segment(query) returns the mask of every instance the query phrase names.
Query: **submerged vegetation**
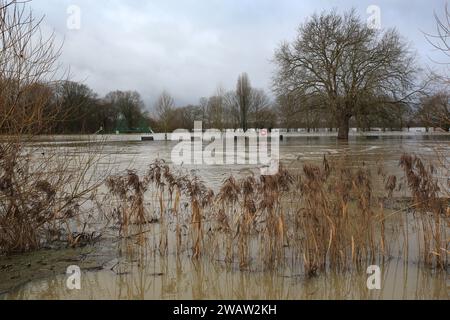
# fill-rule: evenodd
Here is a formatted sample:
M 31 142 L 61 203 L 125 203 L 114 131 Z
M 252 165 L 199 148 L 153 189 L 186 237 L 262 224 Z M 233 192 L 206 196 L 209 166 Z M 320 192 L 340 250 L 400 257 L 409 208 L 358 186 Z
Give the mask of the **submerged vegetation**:
M 413 221 L 418 230 L 420 244 L 418 260 L 434 268 L 444 269 L 448 267 L 449 242 L 447 237 L 450 220 L 447 197 L 442 197 L 436 180 L 433 176 L 434 169 L 425 167 L 419 158 L 404 154 L 400 163 L 405 172 L 405 179 L 378 173 L 386 183 L 386 195 L 377 194 L 374 189 L 375 178 L 368 167 L 353 169 L 345 167 L 338 160 L 330 161 L 325 158 L 321 166 L 306 164 L 301 172 L 294 172 L 281 168 L 277 175 L 256 177 L 252 175 L 238 179 L 230 177 L 224 181 L 216 194 L 195 176 L 173 171 L 164 161 L 155 161 L 142 179 L 132 170 L 121 176 L 111 177 L 108 182 L 109 190 L 119 204 L 114 210 L 123 235 L 127 238 L 130 225 L 142 231 L 147 223 L 159 223 L 159 235 L 138 231 L 142 244 L 155 247 L 160 255 L 185 254 L 194 259 L 207 258 L 246 270 L 256 266 L 271 269 L 286 263 L 294 263 L 302 267 L 305 274 L 312 275 L 329 270 L 343 271 L 378 263 L 390 258 L 393 254 L 387 228 L 395 228 L 399 231 Z M 384 205 L 395 189 L 399 190 L 403 187 L 396 184 L 404 179 L 412 195 L 411 212 L 404 210 L 393 213 L 384 209 Z M 408 246 L 408 231 L 404 230 L 403 249 Z M 395 225 L 389 221 L 394 214 L 396 219 Z
M 407 183 L 412 193 L 415 212 L 419 217 L 415 219 L 415 223 L 422 238 L 420 251 L 422 252 L 422 260 L 425 264 L 439 268 L 446 268 L 448 265 L 448 260 L 450 239 L 448 237 L 447 230 L 450 226 L 450 214 L 449 197 L 441 198 L 440 195 L 441 190 L 438 183 L 433 176 L 437 169 L 431 165 L 425 166 L 421 159 L 415 156 L 405 155 L 401 159 L 401 165 L 405 173 Z

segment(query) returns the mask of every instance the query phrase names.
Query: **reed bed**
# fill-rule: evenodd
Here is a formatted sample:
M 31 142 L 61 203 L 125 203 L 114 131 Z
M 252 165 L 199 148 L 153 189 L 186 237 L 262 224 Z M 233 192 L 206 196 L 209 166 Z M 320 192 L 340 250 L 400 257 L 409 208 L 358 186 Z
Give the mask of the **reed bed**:
M 312 276 L 328 270 L 343 271 L 380 263 L 392 256 L 389 238 L 386 230 L 389 217 L 384 208 L 385 199 L 392 197 L 394 191 L 401 189 L 400 177 L 388 176 L 380 170 L 378 174 L 384 180 L 386 197 L 376 196 L 372 183 L 375 179 L 374 174 L 364 165 L 354 169 L 346 167 L 338 160 L 330 161 L 325 157 L 321 165 L 305 164 L 301 172 L 292 172 L 282 167 L 275 176 L 259 176 L 251 175 L 238 179 L 232 176 L 224 180 L 216 193 L 195 175 L 173 170 L 163 161 L 159 160 L 150 165 L 147 172 L 141 180 L 132 170 L 121 176 L 111 177 L 108 183 L 111 193 L 118 196 L 121 230 L 126 231 L 129 223 L 143 227 L 151 223 L 158 223 L 159 239 L 153 244 L 161 255 L 176 254 L 186 254 L 195 260 L 206 257 L 246 271 L 258 267 L 273 269 L 285 263 L 294 263 L 302 267 L 305 274 Z M 412 196 L 415 222 L 420 229 L 420 256 L 416 258 L 430 267 L 444 269 L 448 267 L 448 238 L 449 218 L 448 200 L 438 196 L 439 189 L 433 175 L 433 167 L 426 168 L 420 159 L 414 156 L 404 155 L 399 163 L 406 173 L 404 178 Z M 396 214 L 406 215 L 404 210 Z
M 436 173 L 436 168 L 432 165 L 425 165 L 419 157 L 410 155 L 403 155 L 401 159 L 400 164 L 405 173 L 406 182 L 412 194 L 414 207 L 414 222 L 416 227 L 419 231 L 418 234 L 422 261 L 429 266 L 443 269 L 448 266 L 448 260 L 450 245 L 450 240 L 448 237 L 447 232 L 450 226 L 450 212 L 449 199 L 441 195 L 442 191 L 437 180 L 434 176 Z

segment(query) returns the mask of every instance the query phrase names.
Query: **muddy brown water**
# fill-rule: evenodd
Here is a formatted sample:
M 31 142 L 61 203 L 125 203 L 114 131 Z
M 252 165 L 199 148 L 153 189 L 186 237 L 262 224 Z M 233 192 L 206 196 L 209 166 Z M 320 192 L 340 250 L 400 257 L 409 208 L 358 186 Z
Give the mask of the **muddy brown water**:
M 273 271 L 255 268 L 249 271 L 239 271 L 237 266 L 225 266 L 219 262 L 215 263 L 204 259 L 194 263 L 187 255 L 178 256 L 171 254 L 164 258 L 155 253 L 151 245 L 142 245 L 131 241 L 125 244 L 109 239 L 94 246 L 76 250 L 46 250 L 30 254 L 0 259 L 0 299 L 289 299 L 450 299 L 450 271 L 436 271 L 422 266 L 412 258 L 405 257 L 400 251 L 393 253 L 393 257 L 380 265 L 382 273 L 382 290 L 368 290 L 367 285 L 368 276 L 365 268 L 339 273 L 330 272 L 313 278 L 305 277 L 296 266 L 288 264 Z M 305 138 L 287 139 L 280 144 L 281 161 L 289 168 L 296 169 L 306 162 L 321 162 L 324 155 L 331 157 L 345 156 L 348 166 L 366 165 L 374 169 L 381 163 L 387 173 L 401 175 L 398 165 L 401 153 L 416 153 L 432 161 L 438 160 L 436 151 L 448 161 L 450 157 L 450 137 L 441 136 L 437 137 L 383 137 L 368 139 L 363 138 L 353 139 L 347 144 L 338 143 L 332 138 Z M 104 143 L 99 152 L 105 156 L 103 164 L 116 172 L 131 168 L 144 172 L 149 164 L 156 159 L 166 159 L 170 164 L 170 157 L 174 142 L 145 142 L 127 141 L 126 137 L 118 141 Z M 194 170 L 209 186 L 216 188 L 230 173 L 237 176 L 257 171 L 258 167 L 242 165 L 227 166 L 207 166 L 185 167 L 185 170 Z M 81 269 L 81 290 L 69 290 L 66 284 L 68 277 L 64 272 L 69 265 L 78 265 Z M 51 147 L 57 146 L 78 153 L 87 142 L 81 137 L 76 139 L 61 139 L 51 142 Z M 49 140 L 34 146 L 45 153 Z M 448 172 L 439 172 L 439 178 L 444 184 L 448 178 Z M 412 241 L 412 252 L 417 244 Z M 408 196 L 400 192 L 397 197 Z

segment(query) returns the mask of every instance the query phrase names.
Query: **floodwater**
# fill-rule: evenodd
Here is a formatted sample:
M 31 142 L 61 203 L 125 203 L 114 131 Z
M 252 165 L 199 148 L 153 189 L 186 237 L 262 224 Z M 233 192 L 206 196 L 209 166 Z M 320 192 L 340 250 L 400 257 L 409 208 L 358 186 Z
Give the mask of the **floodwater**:
M 288 138 L 280 142 L 279 156 L 282 164 L 289 169 L 301 168 L 305 162 L 322 162 L 324 156 L 344 159 L 348 166 L 359 166 L 363 163 L 369 167 L 377 168 L 381 163 L 386 172 L 393 174 L 400 174 L 399 161 L 403 153 L 417 154 L 426 159 L 439 164 L 445 158 L 448 164 L 450 160 L 450 135 L 438 135 L 434 136 L 405 136 L 351 137 L 349 143 L 338 142 L 335 137 L 308 137 Z M 140 136 L 121 136 L 108 136 L 104 138 L 81 136 L 63 136 L 55 138 L 49 138 L 33 144 L 34 152 L 39 154 L 49 147 L 53 148 L 57 147 L 62 148 L 75 156 L 86 153 L 87 151 L 94 152 L 101 157 L 101 162 L 111 173 L 118 173 L 128 169 L 133 169 L 140 173 L 145 173 L 151 163 L 157 159 L 162 159 L 171 164 L 172 151 L 177 144 L 176 142 L 140 142 Z M 261 166 L 236 164 L 232 165 L 184 165 L 176 167 L 197 174 L 209 187 L 214 188 L 218 186 L 231 175 L 237 176 L 251 173 L 259 173 Z M 90 144 L 98 144 L 102 146 L 86 148 Z M 443 171 L 441 175 L 447 174 Z
M 230 270 L 220 265 L 203 262 L 195 263 L 187 259 L 179 261 L 174 256 L 168 259 L 157 259 L 133 264 L 119 272 L 112 270 L 82 273 L 80 290 L 68 290 L 66 286 L 67 276 L 61 275 L 28 284 L 5 295 L 6 299 L 123 299 L 210 300 L 296 300 L 327 299 L 334 300 L 365 299 L 449 299 L 448 276 L 445 272 L 436 273 L 413 264 L 405 264 L 397 258 L 381 266 L 382 272 L 381 290 L 368 290 L 367 285 L 368 276 L 364 271 L 343 274 L 330 273 L 312 278 L 307 278 L 298 274 L 291 268 L 268 272 Z
M 67 285 L 68 276 L 63 271 L 22 284 L 0 297 L 4 299 L 233 299 L 284 299 L 288 300 L 311 299 L 450 299 L 450 271 L 436 271 L 422 266 L 412 258 L 406 258 L 399 250 L 381 265 L 381 290 L 369 290 L 367 286 L 368 275 L 365 268 L 341 273 L 330 272 L 313 278 L 305 277 L 296 266 L 288 263 L 274 270 L 254 269 L 240 272 L 238 266 L 225 266 L 219 262 L 215 263 L 204 259 L 194 262 L 185 255 L 177 256 L 173 254 L 163 258 L 149 245 L 138 244 L 131 240 L 126 243 L 110 241 L 100 244 L 108 248 L 109 260 L 102 256 L 101 268 L 95 271 L 81 269 L 81 290 L 68 290 Z M 450 136 L 432 137 L 404 137 L 354 138 L 347 144 L 338 143 L 334 138 L 302 138 L 288 139 L 280 143 L 280 154 L 282 165 L 293 169 L 300 168 L 303 162 L 320 162 L 325 155 L 332 157 L 344 156 L 349 166 L 364 164 L 375 169 L 381 164 L 387 173 L 400 175 L 399 160 L 403 153 L 419 154 L 431 161 L 443 160 L 448 162 L 450 158 Z M 135 169 L 139 172 L 145 172 L 148 165 L 156 159 L 165 159 L 169 163 L 172 150 L 175 144 L 171 142 L 145 142 L 120 140 L 103 143 L 101 150 L 95 151 L 104 157 L 102 164 L 113 172 L 119 172 L 126 169 Z M 259 167 L 245 165 L 184 167 L 194 171 L 209 187 L 216 188 L 229 174 L 240 175 L 256 171 Z M 51 142 L 52 147 L 57 145 L 77 153 L 86 142 L 81 139 Z M 444 185 L 449 178 L 448 172 L 440 171 L 437 176 Z M 49 146 L 46 141 L 35 145 L 43 150 Z M 67 261 L 67 266 L 78 263 Z M 407 194 L 396 194 L 399 198 Z M 97 254 L 93 249 L 92 257 Z

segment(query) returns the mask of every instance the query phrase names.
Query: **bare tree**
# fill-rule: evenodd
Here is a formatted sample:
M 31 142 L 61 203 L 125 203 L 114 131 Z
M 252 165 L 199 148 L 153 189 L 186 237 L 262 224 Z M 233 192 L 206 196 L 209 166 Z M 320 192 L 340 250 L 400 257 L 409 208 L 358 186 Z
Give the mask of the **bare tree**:
M 42 19 L 36 19 L 28 9 L 25 2 L 10 0 L 0 0 L 0 116 L 0 131 L 11 135 L 24 133 L 35 134 L 44 129 L 51 119 L 44 117 L 43 113 L 48 102 L 52 98 L 50 93 L 42 91 L 43 95 L 24 105 L 21 97 L 26 96 L 36 88 L 36 84 L 50 83 L 58 68 L 56 61 L 60 54 L 59 48 L 54 45 L 55 34 L 44 37 L 40 26 Z
M 241 127 L 244 131 L 248 131 L 248 119 L 249 111 L 251 107 L 251 101 L 252 89 L 248 75 L 245 73 L 239 76 L 236 89 L 236 100 L 240 116 L 240 123 Z
M 211 118 L 209 112 L 209 99 L 205 97 L 201 97 L 199 103 L 199 110 L 200 110 L 202 115 L 201 120 L 202 121 L 204 126 L 209 126 L 211 122 Z
M 272 104 L 269 98 L 263 90 L 252 88 L 247 74 L 245 73 L 239 76 L 236 88 L 236 91 L 232 91 L 218 97 L 220 104 L 224 104 L 227 114 L 225 122 L 235 128 L 239 128 L 247 131 L 250 125 L 257 127 L 263 127 L 274 122 L 274 113 L 272 109 Z
M 96 106 L 97 96 L 87 85 L 70 81 L 61 81 L 54 87 L 55 99 L 54 103 L 60 108 L 61 120 L 64 125 L 62 132 L 69 133 L 85 133 L 89 132 L 89 127 L 88 120 L 91 116 Z M 101 125 L 98 123 L 93 132 L 97 131 Z
M 73 236 L 77 224 L 72 224 L 74 216 L 82 224 L 81 211 L 92 198 L 93 191 L 98 188 L 101 174 L 97 175 L 92 173 L 91 168 L 95 165 L 98 153 L 92 147 L 89 153 L 77 156 L 51 146 L 42 147 L 28 144 L 30 137 L 43 133 L 54 121 L 55 114 L 45 113 L 52 98 L 51 85 L 58 67 L 57 62 L 59 50 L 54 43 L 54 36 L 44 37 L 40 26 L 42 19 L 36 19 L 28 8 L 28 1 L 12 1 L 0 0 L 0 131 L 3 136 L 0 140 L 0 254 L 33 250 L 39 248 L 49 235 L 60 238 L 65 237 L 73 247 L 81 240 Z
M 207 105 L 207 113 L 206 117 L 208 122 L 207 124 L 209 128 L 212 128 L 221 130 L 225 129 L 226 124 L 226 107 L 225 90 L 219 86 L 215 94 L 206 101 Z
M 276 121 L 274 113 L 272 109 L 272 103 L 270 99 L 265 92 L 261 89 L 252 89 L 250 104 L 249 117 L 249 123 L 255 128 L 265 128 L 272 127 L 275 121 Z
M 436 13 L 434 15 L 436 22 L 436 31 L 433 33 L 424 34 L 430 44 L 437 50 L 443 54 L 447 61 L 434 61 L 445 69 L 444 74 L 435 72 L 431 76 L 431 81 L 434 83 L 439 83 L 442 87 L 442 85 L 447 86 L 447 91 L 450 84 L 450 77 L 448 76 L 450 67 L 450 60 L 448 60 L 450 57 L 450 8 L 448 3 L 446 3 L 443 15 Z M 437 90 L 439 91 L 443 89 Z
M 358 105 L 369 95 L 373 97 L 389 97 L 393 104 L 403 102 L 412 96 L 416 72 L 414 56 L 410 52 L 407 46 L 395 30 L 388 30 L 384 33 L 371 29 L 352 10 L 341 16 L 334 11 L 313 16 L 299 28 L 297 36 L 293 43 L 285 43 L 276 51 L 275 60 L 278 68 L 274 78 L 274 88 L 278 95 L 300 91 L 308 95 L 323 95 L 327 96 L 326 107 L 335 116 L 339 130 L 339 139 L 348 140 L 350 119 L 358 113 Z
M 118 111 L 126 123 L 128 130 L 133 130 L 137 128 L 143 119 L 143 113 L 145 106 L 139 93 L 135 91 L 115 91 L 108 94 L 105 98 L 105 100 L 113 105 Z
M 441 91 L 429 96 L 421 99 L 421 105 L 418 111 L 418 115 L 423 124 L 428 128 L 429 127 L 439 128 L 447 132 L 449 131 L 450 127 L 450 94 L 446 91 Z
M 174 100 L 168 92 L 164 91 L 160 96 L 157 101 L 154 108 L 162 127 L 161 129 L 164 133 L 168 133 L 170 129 L 171 122 L 173 118 L 175 105 Z
M 208 105 L 208 112 L 207 112 L 209 120 L 209 127 L 217 129 L 222 130 L 225 128 L 224 114 L 225 110 L 224 103 L 224 99 L 223 95 L 216 95 L 214 96 L 209 98 Z
M 427 39 L 432 46 L 440 51 L 445 55 L 450 58 L 450 10 L 448 2 L 445 7 L 443 17 L 441 17 L 435 12 L 436 28 L 436 34 L 426 34 Z
M 278 96 L 276 102 L 276 107 L 279 124 L 284 128 L 289 129 L 296 128 L 294 127 L 300 128 L 298 116 L 298 111 L 297 102 L 293 94 L 284 94 Z

